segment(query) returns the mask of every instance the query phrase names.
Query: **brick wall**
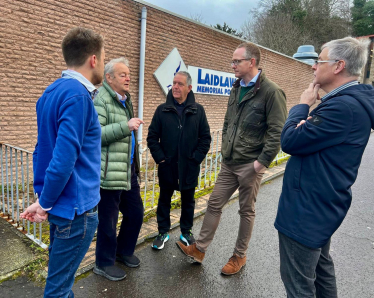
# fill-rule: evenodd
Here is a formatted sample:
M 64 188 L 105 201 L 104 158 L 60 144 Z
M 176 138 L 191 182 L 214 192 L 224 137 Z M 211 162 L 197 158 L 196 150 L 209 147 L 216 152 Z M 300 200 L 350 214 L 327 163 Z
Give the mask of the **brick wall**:
M 90 28 L 102 34 L 105 39 L 106 61 L 123 55 L 129 59 L 131 74 L 131 93 L 137 115 L 140 35 L 140 17 L 143 4 L 132 0 L 100 0 L 94 1 L 82 0 L 78 1 L 70 0 L 0 0 L 0 134 L 0 140 L 32 151 L 36 141 L 36 125 L 35 104 L 45 88 L 57 78 L 65 67 L 62 56 L 60 45 L 62 38 L 72 26 L 81 26 Z M 143 141 L 146 137 L 147 130 L 156 107 L 165 101 L 165 96 L 153 76 L 154 72 L 174 47 L 177 47 L 186 65 L 192 65 L 231 73 L 230 61 L 233 53 L 240 40 L 157 9 L 148 5 L 145 73 L 144 118 L 146 124 L 143 131 Z M 310 66 L 263 48 L 261 65 L 267 76 L 283 88 L 287 96 L 288 109 L 297 103 L 301 93 L 312 79 L 312 72 Z M 197 101 L 205 107 L 209 122 L 212 130 L 221 129 L 228 97 L 197 94 Z

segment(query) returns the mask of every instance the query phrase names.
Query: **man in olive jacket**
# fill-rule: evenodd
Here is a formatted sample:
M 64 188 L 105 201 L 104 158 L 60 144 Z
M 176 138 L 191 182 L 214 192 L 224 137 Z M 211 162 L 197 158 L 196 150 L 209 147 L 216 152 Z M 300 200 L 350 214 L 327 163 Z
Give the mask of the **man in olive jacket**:
M 180 238 L 187 246 L 195 242 L 192 232 L 194 210 L 195 204 L 194 195 L 200 169 L 200 165 L 209 150 L 211 141 L 210 130 L 203 106 L 195 102 L 195 98 L 192 90 L 191 77 L 188 72 L 180 71 L 174 76 L 172 88 L 167 95 L 166 103 L 160 105 L 156 110 L 149 128 L 147 140 L 151 153 L 156 163 L 159 164 L 158 171 L 160 190 L 157 213 L 157 218 L 159 234 L 154 241 L 152 247 L 156 249 L 162 249 L 165 242 L 169 239 L 171 198 L 175 189 L 181 192 L 182 209 L 180 221 L 181 234 Z
M 243 43 L 238 46 L 233 55 L 232 67 L 238 80 L 233 84 L 224 121 L 222 136 L 222 152 L 223 160 L 222 167 L 212 194 L 209 200 L 207 210 L 198 240 L 194 245 L 187 247 L 180 242 L 177 243 L 183 252 L 194 259 L 194 261 L 201 263 L 204 257 L 205 252 L 212 240 L 219 223 L 223 207 L 228 201 L 232 194 L 239 188 L 240 223 L 238 235 L 233 255 L 222 269 L 221 273 L 225 275 L 231 275 L 239 272 L 246 262 L 246 253 L 253 229 L 255 216 L 255 202 L 263 174 L 278 153 L 280 146 L 280 136 L 287 114 L 285 94 L 276 84 L 266 78 L 262 70 L 258 68 L 260 60 L 260 49 L 252 43 Z
M 105 67 L 104 72 L 105 80 L 94 102 L 98 115 L 102 131 L 100 201 L 98 208 L 99 223 L 97 232 L 96 255 L 96 265 L 93 272 L 113 281 L 117 281 L 126 277 L 125 271 L 114 265 L 116 259 L 129 267 L 138 267 L 140 263 L 139 259 L 133 254 L 143 220 L 143 208 L 137 176 L 139 172 L 139 159 L 135 132 L 143 122 L 140 118 L 134 118 L 133 108 L 129 92 L 130 74 L 127 59 L 121 57 L 110 61 Z M 119 211 L 123 214 L 123 218 L 118 237 L 116 237 L 116 229 Z

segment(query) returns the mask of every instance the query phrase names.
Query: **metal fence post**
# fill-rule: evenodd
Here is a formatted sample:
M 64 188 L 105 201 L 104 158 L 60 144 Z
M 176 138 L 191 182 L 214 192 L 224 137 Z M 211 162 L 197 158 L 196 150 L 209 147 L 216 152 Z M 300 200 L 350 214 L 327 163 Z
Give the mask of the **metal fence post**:
M 11 207 L 12 219 L 14 223 L 14 201 L 13 184 L 13 170 L 12 161 L 13 159 L 12 148 L 10 148 L 10 163 L 11 185 Z
M 2 182 L 1 186 L 2 190 L 2 206 L 3 214 L 5 214 L 5 202 L 4 187 L 5 187 L 4 183 L 4 179 L 3 162 L 3 146 L 4 145 L 0 144 L 1 163 L 1 182 Z

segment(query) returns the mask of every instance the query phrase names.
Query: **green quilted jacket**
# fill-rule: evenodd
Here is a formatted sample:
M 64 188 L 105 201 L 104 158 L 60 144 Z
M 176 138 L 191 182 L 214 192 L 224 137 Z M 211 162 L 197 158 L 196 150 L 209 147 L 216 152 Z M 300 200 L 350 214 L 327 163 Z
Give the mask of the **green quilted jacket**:
M 131 190 L 131 167 L 130 163 L 131 151 L 131 132 L 128 126 L 128 122 L 133 116 L 133 108 L 130 95 L 127 92 L 126 109 L 118 99 L 116 94 L 106 82 L 103 82 L 103 86 L 99 88 L 99 92 L 94 101 L 94 105 L 97 111 L 102 131 L 101 170 L 101 188 L 113 190 Z M 136 143 L 135 147 L 134 158 L 136 172 L 138 175 L 139 161 L 137 141 L 137 137 L 135 132 L 135 139 Z

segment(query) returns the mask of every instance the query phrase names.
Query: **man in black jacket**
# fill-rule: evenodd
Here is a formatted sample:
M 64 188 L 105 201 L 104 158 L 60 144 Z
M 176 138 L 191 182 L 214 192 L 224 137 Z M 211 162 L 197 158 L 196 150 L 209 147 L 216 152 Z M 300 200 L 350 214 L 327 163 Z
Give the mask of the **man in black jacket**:
M 172 88 L 167 95 L 166 103 L 160 105 L 156 110 L 149 128 L 147 140 L 148 146 L 155 161 L 159 165 L 158 172 L 160 191 L 157 212 L 157 218 L 159 234 L 154 241 L 152 247 L 159 250 L 163 248 L 165 243 L 169 238 L 171 198 L 175 189 L 181 192 L 182 209 L 180 221 L 181 234 L 180 238 L 186 246 L 195 242 L 192 232 L 194 208 L 195 204 L 194 195 L 201 163 L 209 150 L 211 141 L 210 130 L 203 106 L 195 102 L 195 98 L 192 89 L 190 73 L 181 70 L 174 76 Z

